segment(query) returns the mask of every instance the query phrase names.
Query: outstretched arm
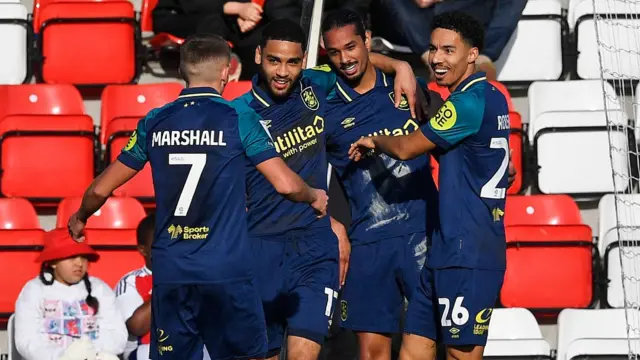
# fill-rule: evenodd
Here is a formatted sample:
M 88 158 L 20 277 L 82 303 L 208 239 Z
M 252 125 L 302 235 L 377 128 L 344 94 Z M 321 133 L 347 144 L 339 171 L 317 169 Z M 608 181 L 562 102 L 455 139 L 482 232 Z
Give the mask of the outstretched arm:
M 351 160 L 359 161 L 366 156 L 378 151 L 398 160 L 410 160 L 433 149 L 437 146 L 426 138 L 419 129 L 409 135 L 397 136 L 382 136 L 364 137 L 352 144 L 349 150 L 349 156 Z

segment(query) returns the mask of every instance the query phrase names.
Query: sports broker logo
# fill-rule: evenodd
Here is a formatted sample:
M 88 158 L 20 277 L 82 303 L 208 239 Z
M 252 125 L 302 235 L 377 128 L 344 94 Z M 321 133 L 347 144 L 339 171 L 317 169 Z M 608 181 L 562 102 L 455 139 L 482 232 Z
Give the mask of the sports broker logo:
M 308 148 L 318 144 L 318 138 L 324 131 L 324 119 L 316 115 L 311 125 L 295 127 L 278 136 L 274 139 L 275 147 L 277 152 L 287 158 L 295 154 L 300 153 Z
M 175 240 L 181 238 L 182 236 L 182 240 L 202 240 L 206 239 L 209 233 L 210 228 L 205 226 L 199 227 L 194 227 L 176 225 L 171 224 L 167 230 L 171 237 L 171 240 Z

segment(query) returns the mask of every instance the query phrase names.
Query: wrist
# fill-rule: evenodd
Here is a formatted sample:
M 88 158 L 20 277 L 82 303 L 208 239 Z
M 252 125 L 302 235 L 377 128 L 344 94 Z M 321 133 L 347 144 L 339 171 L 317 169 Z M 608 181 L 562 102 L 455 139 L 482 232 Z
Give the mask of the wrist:
M 85 209 L 81 208 L 80 208 L 77 213 L 77 217 L 81 222 L 86 223 L 91 215 Z

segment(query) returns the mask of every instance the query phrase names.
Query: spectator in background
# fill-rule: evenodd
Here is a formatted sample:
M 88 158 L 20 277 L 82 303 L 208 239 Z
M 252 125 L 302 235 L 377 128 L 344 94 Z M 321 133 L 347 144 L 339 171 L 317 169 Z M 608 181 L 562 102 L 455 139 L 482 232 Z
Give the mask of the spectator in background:
M 130 359 L 145 360 L 149 359 L 149 352 L 151 321 L 152 267 L 151 258 L 151 246 L 153 241 L 155 226 L 155 214 L 150 214 L 141 221 L 136 229 L 137 249 L 145 261 L 145 267 L 129 272 L 121 279 L 116 287 L 116 302 L 129 333 L 129 341 L 124 352 L 124 360 Z M 205 360 L 209 358 L 205 348 Z
M 76 360 L 86 359 L 113 360 L 124 351 L 127 338 L 126 327 L 116 306 L 114 293 L 108 285 L 100 279 L 87 275 L 88 263 L 97 261 L 100 257 L 89 245 L 72 240 L 66 230 L 54 230 L 45 234 L 44 248 L 37 261 L 42 263 L 39 276 L 26 283 L 16 301 L 15 314 L 15 340 L 17 349 L 21 356 L 27 360 Z

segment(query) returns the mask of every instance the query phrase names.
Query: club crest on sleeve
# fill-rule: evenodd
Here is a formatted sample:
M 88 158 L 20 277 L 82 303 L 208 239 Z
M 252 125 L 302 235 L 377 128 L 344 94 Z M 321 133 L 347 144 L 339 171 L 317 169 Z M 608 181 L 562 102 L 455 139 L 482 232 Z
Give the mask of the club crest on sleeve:
M 306 87 L 301 93 L 301 97 L 306 107 L 313 111 L 317 110 L 319 107 L 319 102 L 312 88 L 310 87 Z
M 134 130 L 134 131 L 130 137 L 125 147 L 125 151 L 130 151 L 135 145 L 137 141 L 137 131 Z
M 431 126 L 436 130 L 443 131 L 451 129 L 455 124 L 457 120 L 457 113 L 455 107 L 451 101 L 446 101 L 438 111 L 437 113 L 430 121 Z
M 405 95 L 403 94 L 401 98 L 400 105 L 399 103 L 398 109 L 402 110 L 407 111 L 410 109 L 409 106 L 408 101 Z M 395 99 L 394 92 L 390 92 L 389 95 L 389 97 L 392 103 L 395 104 Z

